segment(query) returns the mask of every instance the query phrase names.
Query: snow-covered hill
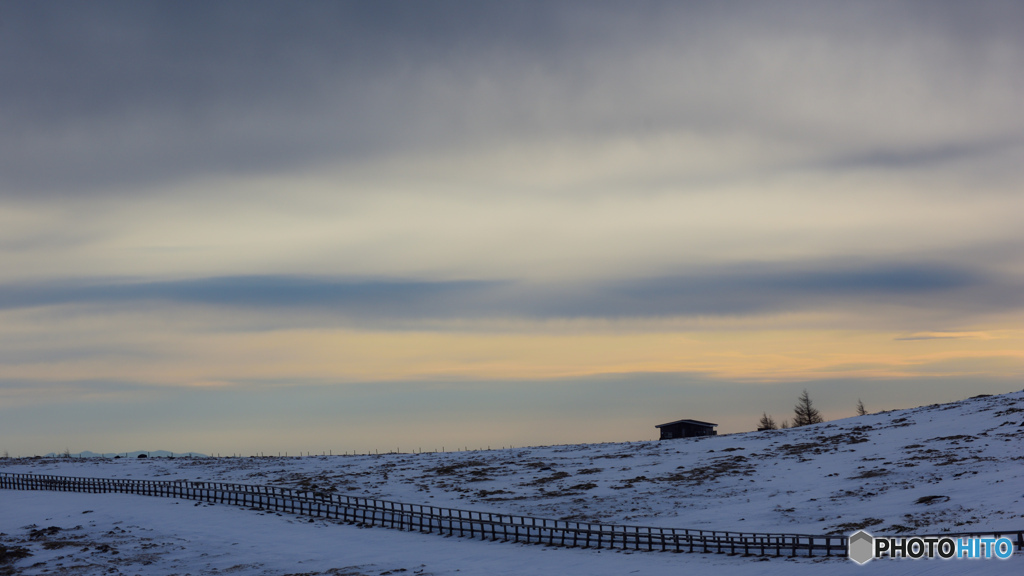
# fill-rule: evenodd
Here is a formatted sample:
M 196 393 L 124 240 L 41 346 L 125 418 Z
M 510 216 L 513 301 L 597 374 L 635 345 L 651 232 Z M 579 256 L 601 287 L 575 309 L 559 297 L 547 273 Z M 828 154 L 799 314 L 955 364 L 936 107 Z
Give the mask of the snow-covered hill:
M 1024 529 L 1024 391 L 852 418 L 803 428 L 655 442 L 558 446 L 470 452 L 286 458 L 0 459 L 0 470 L 96 477 L 208 480 L 299 486 L 407 502 L 540 516 L 656 526 L 726 530 L 805 533 L 848 533 L 863 527 L 878 535 Z M 106 498 L 132 502 L 139 497 L 61 494 L 61 500 L 81 498 L 94 508 Z M 2 523 L 0 529 L 10 540 L 26 530 Z M 8 511 L 17 498 L 9 492 L 0 495 Z M 38 505 L 44 496 L 33 494 L 23 505 Z M 18 509 L 18 518 L 31 518 L 31 510 Z M 1021 561 L 1019 555 L 999 566 Z M 986 572 L 997 567 L 987 561 Z

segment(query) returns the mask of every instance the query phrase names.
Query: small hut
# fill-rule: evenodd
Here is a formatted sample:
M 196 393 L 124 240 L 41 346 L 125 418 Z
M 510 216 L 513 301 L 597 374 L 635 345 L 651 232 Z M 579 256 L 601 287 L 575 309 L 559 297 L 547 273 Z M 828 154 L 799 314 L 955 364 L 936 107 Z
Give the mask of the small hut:
M 718 434 L 714 429 L 718 424 L 686 419 L 658 425 L 655 427 L 660 429 L 660 440 L 680 438 L 713 436 Z

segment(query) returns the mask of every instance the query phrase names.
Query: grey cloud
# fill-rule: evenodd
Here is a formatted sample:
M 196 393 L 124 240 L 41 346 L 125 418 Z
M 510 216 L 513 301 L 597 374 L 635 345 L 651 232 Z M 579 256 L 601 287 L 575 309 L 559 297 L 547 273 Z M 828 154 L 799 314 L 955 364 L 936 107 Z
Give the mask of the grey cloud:
M 1024 9 L 1013 3 L 972 4 L 968 11 L 958 3 L 761 4 L 540 2 L 492 3 L 444 1 L 384 2 L 168 2 L 148 3 L 104 2 L 58 7 L 32 2 L 5 3 L 0 9 L 0 104 L 0 194 L 79 193 L 148 185 L 202 174 L 275 171 L 328 162 L 351 162 L 370 155 L 508 139 L 565 136 L 591 138 L 609 134 L 639 135 L 674 130 L 752 131 L 768 143 L 797 137 L 813 145 L 860 138 L 865 149 L 900 136 L 916 147 L 913 131 L 972 117 L 1016 112 L 1013 69 L 1024 57 L 1019 31 Z M 960 135 L 952 127 L 927 146 L 963 147 Z M 922 90 L 936 112 L 920 113 L 918 103 L 900 92 Z M 1003 116 L 1000 126 L 1012 130 L 1022 119 Z M 904 70 L 887 69 L 884 59 L 903 62 Z M 942 61 L 928 60 L 937 42 Z M 889 109 L 877 107 L 874 99 L 894 102 Z M 864 123 L 873 125 L 866 135 L 856 133 Z
M 530 3 L 484 5 L 474 2 L 382 2 L 309 2 L 300 6 L 282 2 L 170 2 L 144 3 L 105 2 L 57 8 L 33 3 L 6 4 L 0 16 L 2 52 L 9 55 L 0 73 L 0 122 L 5 136 L 0 142 L 0 171 L 5 187 L 40 192 L 51 188 L 85 190 L 172 180 L 206 172 L 252 172 L 355 157 L 383 148 L 394 150 L 428 126 L 451 121 L 452 109 L 435 101 L 458 96 L 462 86 L 446 87 L 482 72 L 479 60 L 532 51 L 522 59 L 533 62 L 564 41 L 556 8 Z M 430 97 L 419 94 L 429 88 L 436 93 Z
M 660 317 L 747 317 L 808 311 L 859 315 L 874 325 L 897 323 L 912 326 L 921 321 L 959 323 L 970 317 L 1020 309 L 1024 304 L 1020 282 L 1014 278 L 968 266 L 863 261 L 845 264 L 834 262 L 751 263 L 707 268 L 682 275 L 613 282 L 572 291 L 558 291 L 533 302 L 533 313 L 545 317 L 655 318 Z M 893 307 L 901 309 L 901 318 L 893 318 Z
M 775 265 L 756 264 L 729 267 L 710 274 L 649 279 L 621 284 L 609 291 L 619 302 L 618 307 L 638 315 L 664 315 L 667 310 L 686 315 L 697 314 L 727 315 L 778 312 L 822 306 L 828 307 L 876 298 L 893 302 L 937 294 L 949 295 L 965 288 L 977 288 L 988 283 L 989 279 L 974 271 L 941 266 L 874 264 L 847 267 L 826 265 L 814 268 L 797 265 Z
M 286 308 L 335 309 L 355 316 L 384 318 L 393 316 L 416 317 L 429 316 L 432 310 L 446 315 L 453 314 L 461 302 L 494 288 L 496 283 L 474 282 L 387 281 L 277 276 L 233 276 L 170 281 L 93 280 L 86 282 L 72 280 L 32 284 L 9 285 L 0 288 L 0 307 L 9 309 L 80 304 L 114 305 L 148 301 L 248 308 Z
M 1014 152 L 1019 155 L 1024 139 L 1020 137 L 999 137 L 982 141 L 972 142 L 964 141 L 899 149 L 879 147 L 869 151 L 849 154 L 820 162 L 815 168 L 836 169 L 886 169 L 927 168 L 959 161 L 967 161 L 1002 152 Z
M 260 312 L 313 310 L 337 321 L 352 320 L 368 324 L 423 320 L 449 320 L 511 317 L 541 319 L 576 318 L 643 318 L 713 316 L 750 316 L 797 311 L 849 311 L 877 306 L 898 306 L 966 315 L 1020 309 L 1024 304 L 1020 282 L 997 274 L 965 267 L 908 263 L 865 263 L 847 264 L 797 263 L 735 265 L 699 270 L 683 275 L 620 281 L 541 285 L 518 282 L 440 282 L 275 276 L 215 277 L 173 281 L 133 281 L 56 282 L 0 286 L 0 308 L 8 309 L 68 305 L 120 306 L 143 302 L 239 308 Z M 283 322 L 306 321 L 301 313 Z

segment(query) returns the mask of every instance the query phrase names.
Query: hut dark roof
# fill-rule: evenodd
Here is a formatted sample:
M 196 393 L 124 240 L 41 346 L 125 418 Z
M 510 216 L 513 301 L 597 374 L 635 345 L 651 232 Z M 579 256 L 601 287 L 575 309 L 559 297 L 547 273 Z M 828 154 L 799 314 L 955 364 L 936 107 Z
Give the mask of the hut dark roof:
M 706 422 L 688 419 L 685 419 L 676 421 L 663 424 L 656 425 L 656 428 L 660 428 L 677 424 L 690 424 L 700 426 L 714 427 L 718 424 Z

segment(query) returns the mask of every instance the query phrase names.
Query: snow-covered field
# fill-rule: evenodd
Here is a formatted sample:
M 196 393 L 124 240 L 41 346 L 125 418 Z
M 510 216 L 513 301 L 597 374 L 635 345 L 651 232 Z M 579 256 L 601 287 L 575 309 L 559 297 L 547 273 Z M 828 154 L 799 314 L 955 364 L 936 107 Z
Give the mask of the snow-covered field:
M 286 458 L 0 459 L 0 471 L 97 477 L 201 480 L 297 486 L 407 502 L 546 517 L 668 527 L 813 534 L 852 532 L 862 527 L 877 535 L 1024 529 L 1024 391 L 842 420 L 798 429 L 657 442 L 559 446 L 470 452 Z M 0 552 L 0 574 L 409 574 L 676 574 L 695 569 L 717 574 L 852 573 L 1020 574 L 1024 565 L 1022 553 L 1008 560 L 882 560 L 859 566 L 843 558 L 760 559 L 737 556 L 568 549 L 454 538 L 348 525 L 226 506 L 129 495 L 0 491 L 0 544 L 33 554 L 4 564 Z

